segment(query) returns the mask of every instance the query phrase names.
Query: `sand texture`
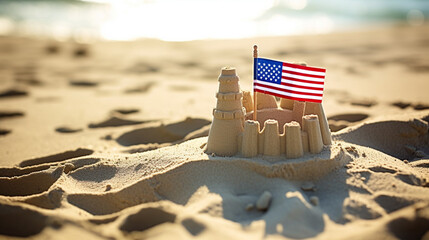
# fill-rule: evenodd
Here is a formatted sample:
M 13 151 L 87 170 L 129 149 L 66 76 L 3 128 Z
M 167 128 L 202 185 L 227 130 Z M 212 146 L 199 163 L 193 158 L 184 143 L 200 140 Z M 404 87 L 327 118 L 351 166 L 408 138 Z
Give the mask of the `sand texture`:
M 0 238 L 65 239 L 354 239 L 429 239 L 429 49 L 429 29 L 427 25 L 419 27 L 400 27 L 325 35 L 234 40 L 200 41 L 171 43 L 152 40 L 129 42 L 102 42 L 86 45 L 69 42 L 53 42 L 49 40 L 2 37 L 0 43 Z M 248 158 L 242 156 L 222 157 L 205 153 L 213 109 L 216 105 L 217 78 L 223 66 L 236 66 L 242 90 L 251 91 L 252 65 L 252 47 L 255 42 L 259 45 L 260 56 L 293 62 L 306 62 L 311 66 L 322 66 L 328 68 L 323 104 L 332 134 L 332 146 L 324 146 L 320 154 L 305 153 L 300 159 L 288 159 L 277 156 L 259 156 Z

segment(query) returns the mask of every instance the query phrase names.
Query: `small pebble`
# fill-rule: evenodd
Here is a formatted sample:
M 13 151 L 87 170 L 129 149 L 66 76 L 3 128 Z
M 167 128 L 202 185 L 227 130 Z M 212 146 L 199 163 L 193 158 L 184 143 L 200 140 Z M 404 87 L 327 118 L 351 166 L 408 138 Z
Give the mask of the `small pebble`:
M 71 171 L 75 169 L 75 166 L 71 163 L 67 163 L 64 165 L 63 172 L 67 174 Z
M 253 203 L 248 203 L 250 204 L 247 204 L 245 209 L 246 211 L 250 211 L 254 209 L 254 207 L 255 207 Z
M 366 157 L 366 153 L 362 153 L 362 156 L 365 157 Z
M 363 181 L 365 181 L 367 179 L 364 177 L 359 178 Z
M 315 191 L 316 189 L 315 190 L 315 185 L 313 183 L 309 182 L 305 182 L 301 185 L 301 189 L 305 191 Z
M 310 203 L 315 206 L 318 206 L 319 204 L 319 198 L 316 196 L 311 196 L 310 199 Z
M 402 161 L 406 164 L 408 164 L 410 162 L 407 160 Z
M 112 188 L 111 184 L 107 184 L 105 190 L 106 191 L 110 191 Z
M 271 202 L 272 195 L 269 191 L 265 191 L 259 198 L 257 201 L 256 206 L 258 210 L 262 211 L 267 210 Z

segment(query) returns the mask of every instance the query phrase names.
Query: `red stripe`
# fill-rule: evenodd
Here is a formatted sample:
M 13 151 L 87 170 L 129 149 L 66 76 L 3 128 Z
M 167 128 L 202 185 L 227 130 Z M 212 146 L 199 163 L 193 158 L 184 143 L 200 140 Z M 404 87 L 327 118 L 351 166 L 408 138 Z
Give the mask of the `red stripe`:
M 292 87 L 303 88 L 303 89 L 316 90 L 322 90 L 323 92 L 324 88 L 323 87 L 321 88 L 314 87 L 310 87 L 298 85 L 287 83 L 283 83 L 282 81 L 281 85 Z
M 326 77 L 324 76 L 315 75 L 302 73 L 286 70 L 282 70 L 283 73 L 287 73 L 295 75 L 303 76 L 308 77 L 319 78 L 323 79 Z
M 266 91 L 257 89 L 254 90 L 257 92 L 259 92 L 275 96 L 282 98 L 285 98 L 294 100 L 303 101 L 312 102 L 321 103 L 322 101 L 323 100 L 307 99 L 303 98 L 299 98 L 287 96 L 282 95 Z
M 295 78 L 282 76 L 282 79 L 290 80 L 299 82 L 308 83 L 314 84 L 318 84 L 323 86 L 324 84 L 324 82 L 313 81 L 309 80 L 304 80 Z
M 283 66 L 285 66 L 295 68 L 306 70 L 321 72 L 326 72 L 326 69 L 319 68 L 313 67 L 303 66 L 295 64 L 287 63 L 283 62 Z
M 314 93 L 310 93 L 303 91 L 296 91 L 285 89 L 280 88 L 266 85 L 258 84 L 259 83 L 254 83 L 254 86 L 257 86 L 264 87 L 280 91 L 285 92 L 296 94 L 299 94 L 311 96 L 316 96 L 323 97 L 323 94 Z

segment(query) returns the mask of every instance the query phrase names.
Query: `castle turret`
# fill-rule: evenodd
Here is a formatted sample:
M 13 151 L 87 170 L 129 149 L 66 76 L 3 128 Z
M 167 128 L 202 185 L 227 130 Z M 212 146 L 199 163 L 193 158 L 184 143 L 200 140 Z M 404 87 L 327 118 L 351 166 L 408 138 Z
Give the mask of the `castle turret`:
M 306 105 L 305 111 L 305 115 L 314 114 L 318 116 L 319 123 L 322 137 L 324 146 L 325 145 L 332 145 L 331 134 L 329 127 L 326 116 L 325 115 L 323 107 L 321 103 L 317 103 L 309 102 Z
M 238 135 L 243 132 L 243 128 L 245 113 L 245 109 L 243 108 L 242 101 L 243 94 L 240 90 L 239 83 L 238 85 L 239 78 L 236 74 L 236 68 L 223 68 L 219 77 L 219 89 L 216 95 L 217 99 L 217 105 L 213 112 L 213 119 L 209 134 L 207 145 L 207 152 L 222 156 L 231 156 L 236 154 L 238 150 Z
M 298 122 L 293 121 L 285 124 L 286 130 L 285 132 L 286 136 L 286 154 L 287 158 L 298 158 L 302 157 L 304 153 L 302 143 L 301 130 L 300 126 Z
M 323 147 L 323 142 L 320 128 L 318 116 L 316 115 L 310 114 L 312 115 L 305 115 L 303 118 L 304 125 L 303 126 L 308 135 L 309 147 L 310 152 L 314 154 L 320 153 L 322 151 Z
M 265 122 L 263 132 L 264 144 L 263 153 L 264 155 L 273 156 L 279 156 L 281 151 L 280 142 L 279 129 L 277 120 L 270 119 L 266 121 Z
M 258 155 L 258 140 L 260 129 L 260 127 L 259 122 L 251 120 L 246 120 L 244 126 L 244 130 L 242 142 L 242 155 L 246 157 L 253 157 Z

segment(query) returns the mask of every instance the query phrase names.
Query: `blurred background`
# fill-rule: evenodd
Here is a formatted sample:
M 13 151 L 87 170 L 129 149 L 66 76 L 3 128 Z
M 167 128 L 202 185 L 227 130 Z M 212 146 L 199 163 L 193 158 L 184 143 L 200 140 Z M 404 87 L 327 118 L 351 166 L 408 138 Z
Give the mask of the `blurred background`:
M 408 114 L 429 109 L 428 81 L 429 77 L 429 0 L 177 0 L 0 0 L 0 159 L 6 159 L 2 163 L 12 166 L 22 160 L 59 153 L 83 147 L 100 152 L 138 152 L 165 146 L 151 143 L 172 144 L 170 140 L 157 137 L 167 131 L 161 126 L 179 123 L 190 126 L 201 120 L 205 123 L 211 122 L 220 69 L 225 66 L 236 66 L 242 90 L 252 91 L 252 45 L 259 44 L 259 56 L 291 62 L 302 62 L 327 69 L 323 103 L 331 130 L 336 131 L 384 116 L 395 114 Z M 119 140 L 122 135 L 136 137 L 136 146 L 126 146 Z M 199 134 L 207 134 L 207 128 Z
M 62 40 L 72 39 L 79 42 L 89 42 L 100 39 L 111 40 L 134 40 L 142 38 L 152 38 L 170 41 L 181 41 L 207 39 L 230 39 L 267 36 L 327 33 L 332 32 L 398 24 L 422 25 L 429 16 L 429 1 L 425 0 L 269 0 L 180 0 L 82 0 L 0 0 L 0 35 L 41 36 Z

